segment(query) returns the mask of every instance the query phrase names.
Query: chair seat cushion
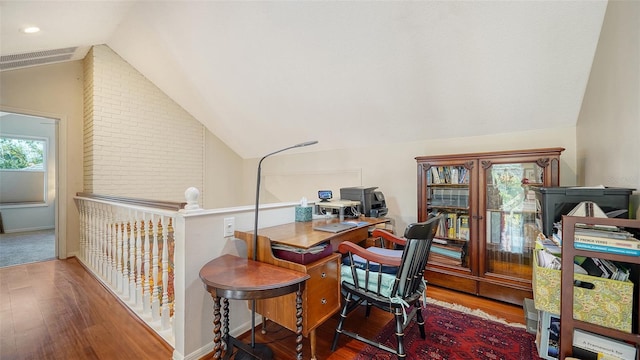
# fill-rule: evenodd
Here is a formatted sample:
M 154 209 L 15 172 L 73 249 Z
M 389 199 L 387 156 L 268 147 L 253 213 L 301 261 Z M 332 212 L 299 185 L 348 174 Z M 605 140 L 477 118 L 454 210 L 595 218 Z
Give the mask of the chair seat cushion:
M 370 247 L 366 249 L 373 253 L 386 256 L 401 257 L 403 250 L 395 250 L 376 247 Z M 353 259 L 356 267 L 360 269 L 365 269 L 366 263 L 365 259 L 357 255 L 353 255 Z M 399 267 L 387 265 L 382 265 L 382 272 L 388 274 L 396 274 Z M 370 262 L 369 267 L 370 271 L 377 272 L 379 268 L 379 264 L 375 262 Z M 342 263 L 345 265 L 350 265 L 350 261 L 349 257 L 344 257 Z
M 381 288 L 380 291 L 380 296 L 389 297 L 395 281 L 395 274 L 382 273 L 380 283 Z M 341 265 L 341 277 L 342 281 L 355 286 L 355 282 L 352 275 L 351 267 L 348 265 Z M 369 281 L 366 287 L 369 291 L 377 292 L 378 280 L 378 272 L 370 272 L 369 277 Z M 365 270 L 359 269 L 356 270 L 360 288 L 365 288 Z
M 382 273 L 380 277 L 380 291 L 379 295 L 386 298 L 390 298 L 396 276 L 395 274 Z M 351 266 L 342 264 L 341 267 L 341 282 L 355 286 L 355 282 L 352 275 Z M 378 280 L 378 272 L 369 272 L 369 281 L 366 288 L 373 293 L 377 292 Z M 366 271 L 361 269 L 356 269 L 359 284 L 357 285 L 361 288 L 365 288 L 365 277 Z M 426 288 L 426 282 L 423 282 L 418 288 L 415 294 L 422 294 Z

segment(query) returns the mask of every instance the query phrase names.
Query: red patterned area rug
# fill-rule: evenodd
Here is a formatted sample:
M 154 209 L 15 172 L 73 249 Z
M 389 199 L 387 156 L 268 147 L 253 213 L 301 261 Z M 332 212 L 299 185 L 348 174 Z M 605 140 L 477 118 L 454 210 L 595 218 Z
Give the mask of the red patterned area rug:
M 423 311 L 425 322 L 426 340 L 421 339 L 417 324 L 413 321 L 405 331 L 405 346 L 408 360 L 413 359 L 463 360 L 474 359 L 501 360 L 528 360 L 539 359 L 535 343 L 535 335 L 527 333 L 523 325 L 514 326 L 494 318 L 479 311 L 457 311 L 447 307 L 435 305 L 433 301 L 428 301 L 428 305 Z M 396 360 L 396 356 L 368 345 L 356 356 L 355 360 Z M 397 344 L 395 333 L 395 320 L 388 323 L 377 337 L 376 341 L 395 348 Z M 461 310 L 468 309 L 455 305 L 451 305 Z

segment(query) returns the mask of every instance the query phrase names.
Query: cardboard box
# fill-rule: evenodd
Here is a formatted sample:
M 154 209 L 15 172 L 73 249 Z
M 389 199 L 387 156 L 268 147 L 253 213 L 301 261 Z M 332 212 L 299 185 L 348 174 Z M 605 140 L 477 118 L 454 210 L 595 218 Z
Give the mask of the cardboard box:
M 579 274 L 575 274 L 574 279 L 586 283 L 594 284 L 593 289 L 587 289 L 583 287 L 574 287 L 574 318 L 580 320 L 619 330 L 630 333 L 632 328 L 633 283 L 601 278 Z M 538 266 L 538 260 L 537 251 L 534 251 L 533 277 L 532 281 L 535 309 L 555 314 L 560 314 L 561 271 L 545 268 Z

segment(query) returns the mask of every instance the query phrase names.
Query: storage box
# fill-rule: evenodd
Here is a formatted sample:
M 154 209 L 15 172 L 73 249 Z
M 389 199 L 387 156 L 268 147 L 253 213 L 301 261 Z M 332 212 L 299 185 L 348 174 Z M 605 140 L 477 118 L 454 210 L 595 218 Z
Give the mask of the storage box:
M 593 289 L 587 289 L 583 287 L 574 287 L 574 318 L 580 320 L 619 330 L 630 333 L 632 328 L 633 283 L 601 278 L 575 273 L 574 278 L 584 283 L 589 283 L 594 285 Z M 556 314 L 560 314 L 561 271 L 545 268 L 538 266 L 537 251 L 534 251 L 533 277 L 532 281 L 535 309 Z
M 537 199 L 541 204 L 543 220 L 543 232 L 546 236 L 551 237 L 553 233 L 553 223 L 561 220 L 561 216 L 567 214 L 577 205 L 583 201 L 594 201 L 605 213 L 616 210 L 626 210 L 628 211 L 618 217 L 629 218 L 629 197 L 635 189 L 605 187 L 605 188 L 556 187 L 542 187 L 534 189 Z
M 525 317 L 526 331 L 532 334 L 536 334 L 537 330 L 538 322 L 538 312 L 535 308 L 533 299 L 525 298 L 523 305 L 524 313 Z
M 312 207 L 310 206 L 296 206 L 295 209 L 295 221 L 298 222 L 302 222 L 311 221 L 312 219 Z

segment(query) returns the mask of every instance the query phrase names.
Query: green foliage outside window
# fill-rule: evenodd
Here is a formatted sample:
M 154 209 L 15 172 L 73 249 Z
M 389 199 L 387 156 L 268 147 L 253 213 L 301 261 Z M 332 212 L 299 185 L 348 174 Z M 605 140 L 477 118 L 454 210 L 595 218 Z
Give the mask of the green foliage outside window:
M 44 163 L 45 141 L 39 140 L 4 137 L 0 137 L 0 169 L 23 170 L 44 170 Z

